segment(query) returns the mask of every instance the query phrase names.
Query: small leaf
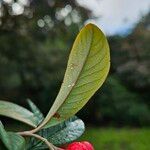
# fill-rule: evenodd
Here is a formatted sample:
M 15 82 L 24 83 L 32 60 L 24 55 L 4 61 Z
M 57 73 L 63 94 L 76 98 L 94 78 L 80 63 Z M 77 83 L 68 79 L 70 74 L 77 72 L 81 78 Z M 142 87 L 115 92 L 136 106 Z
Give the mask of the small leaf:
M 88 24 L 81 30 L 77 37 L 75 41 L 68 60 L 67 68 L 61 88 L 52 107 L 43 122 L 38 129 L 46 125 L 46 127 L 44 128 L 55 125 L 61 122 L 77 113 L 88 101 L 92 96 L 101 86 L 105 80 L 109 71 L 110 65 L 110 57 L 109 46 L 106 37 L 98 27 L 92 24 Z
M 73 117 L 64 122 L 59 125 L 61 127 L 59 128 L 58 126 L 54 126 L 56 127 L 52 129 L 52 128 L 48 131 L 52 134 L 51 135 L 48 139 L 55 145 L 56 143 L 56 145 L 60 145 L 71 142 L 75 140 L 80 137 L 83 133 L 85 129 L 84 122 L 80 119 L 76 117 Z M 53 130 L 53 134 L 52 132 Z
M 13 103 L 4 101 L 0 101 L 0 115 L 1 115 L 15 119 L 25 123 L 33 127 L 36 127 L 37 126 L 36 122 L 36 118 L 34 118 L 34 114 L 25 108 Z
M 25 139 L 21 136 L 15 133 L 11 132 L 6 132 L 1 122 L 0 123 L 0 138 L 3 143 L 8 150 L 25 150 Z
M 47 140 L 55 145 L 63 145 L 63 144 L 71 142 L 75 140 L 80 137 L 83 133 L 85 129 L 85 128 L 84 124 L 82 120 L 76 117 L 73 117 L 64 122 L 55 126 L 45 129 L 40 130 L 38 133 L 38 134 L 47 139 Z M 41 142 L 39 143 L 34 137 L 34 139 L 29 145 L 28 149 L 32 149 L 33 150 L 38 148 L 40 150 L 48 147 Z
M 40 124 L 38 123 L 42 123 L 41 122 L 44 118 L 43 114 L 42 113 L 36 105 L 29 99 L 27 100 L 30 107 L 37 121 L 38 126 Z

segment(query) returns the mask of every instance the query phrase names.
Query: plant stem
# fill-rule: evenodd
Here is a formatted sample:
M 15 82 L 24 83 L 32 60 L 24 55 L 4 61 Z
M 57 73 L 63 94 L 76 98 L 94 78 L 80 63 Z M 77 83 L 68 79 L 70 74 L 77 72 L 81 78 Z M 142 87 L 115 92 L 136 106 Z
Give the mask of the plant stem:
M 42 141 L 47 145 L 50 150 L 58 150 L 55 146 L 46 139 L 39 135 L 28 132 L 18 132 L 19 135 L 24 136 L 32 136 Z
M 41 123 L 40 125 L 35 128 L 31 130 L 19 132 L 19 134 L 24 134 L 28 133 L 33 134 L 39 131 L 46 123 Z

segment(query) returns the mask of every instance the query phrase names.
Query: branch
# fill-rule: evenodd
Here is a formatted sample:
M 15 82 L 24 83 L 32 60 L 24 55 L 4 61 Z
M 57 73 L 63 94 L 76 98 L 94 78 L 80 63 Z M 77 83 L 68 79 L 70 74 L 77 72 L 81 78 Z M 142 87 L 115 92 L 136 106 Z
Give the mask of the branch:
M 24 136 L 31 136 L 37 138 L 37 139 L 42 141 L 48 146 L 49 150 L 62 150 L 56 147 L 45 138 L 42 137 L 42 136 L 28 132 L 18 132 L 19 135 Z

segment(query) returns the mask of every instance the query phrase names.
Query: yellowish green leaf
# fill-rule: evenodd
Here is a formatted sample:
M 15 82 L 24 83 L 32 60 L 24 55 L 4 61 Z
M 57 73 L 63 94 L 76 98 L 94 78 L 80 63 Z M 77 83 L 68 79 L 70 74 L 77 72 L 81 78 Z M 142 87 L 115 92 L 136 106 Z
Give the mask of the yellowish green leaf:
M 92 24 L 89 24 L 82 28 L 82 29 L 79 33 L 74 43 L 70 54 L 69 59 L 67 66 L 67 68 L 61 88 L 55 101 L 47 116 L 39 128 L 46 125 L 46 127 L 52 126 L 69 118 L 78 112 L 88 101 L 91 97 L 101 86 L 104 82 L 106 78 L 109 71 L 110 65 L 110 57 L 109 46 L 106 37 L 98 27 Z

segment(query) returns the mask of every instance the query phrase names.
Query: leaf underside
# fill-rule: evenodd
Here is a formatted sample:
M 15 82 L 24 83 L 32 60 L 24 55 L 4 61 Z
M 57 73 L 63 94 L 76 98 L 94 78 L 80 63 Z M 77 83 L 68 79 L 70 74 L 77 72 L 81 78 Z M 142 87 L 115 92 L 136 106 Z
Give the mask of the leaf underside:
M 61 88 L 52 107 L 49 112 L 45 119 L 41 125 L 42 126 L 40 127 L 45 126 L 45 128 L 55 125 L 69 118 L 78 112 L 88 101 L 91 97 L 101 86 L 105 80 L 110 68 L 110 59 L 109 46 L 106 37 L 98 27 L 92 24 L 88 24 L 80 31 L 75 41 L 69 57 L 69 62 L 68 60 L 67 68 Z
M 80 137 L 83 133 L 85 129 L 84 122 L 80 119 L 75 116 L 55 126 L 45 129 L 40 130 L 38 133 L 38 134 L 47 139 L 47 140 L 55 145 L 62 145 L 73 141 Z M 42 142 L 36 141 L 38 140 L 34 138 L 30 138 L 27 150 L 31 150 L 29 149 L 35 150 L 39 150 L 47 148 L 45 144 Z
M 23 122 L 33 127 L 36 127 L 37 126 L 37 122 L 35 116 L 34 118 L 34 114 L 25 108 L 13 103 L 4 101 L 0 101 L 0 115 L 12 118 L 13 119 Z

